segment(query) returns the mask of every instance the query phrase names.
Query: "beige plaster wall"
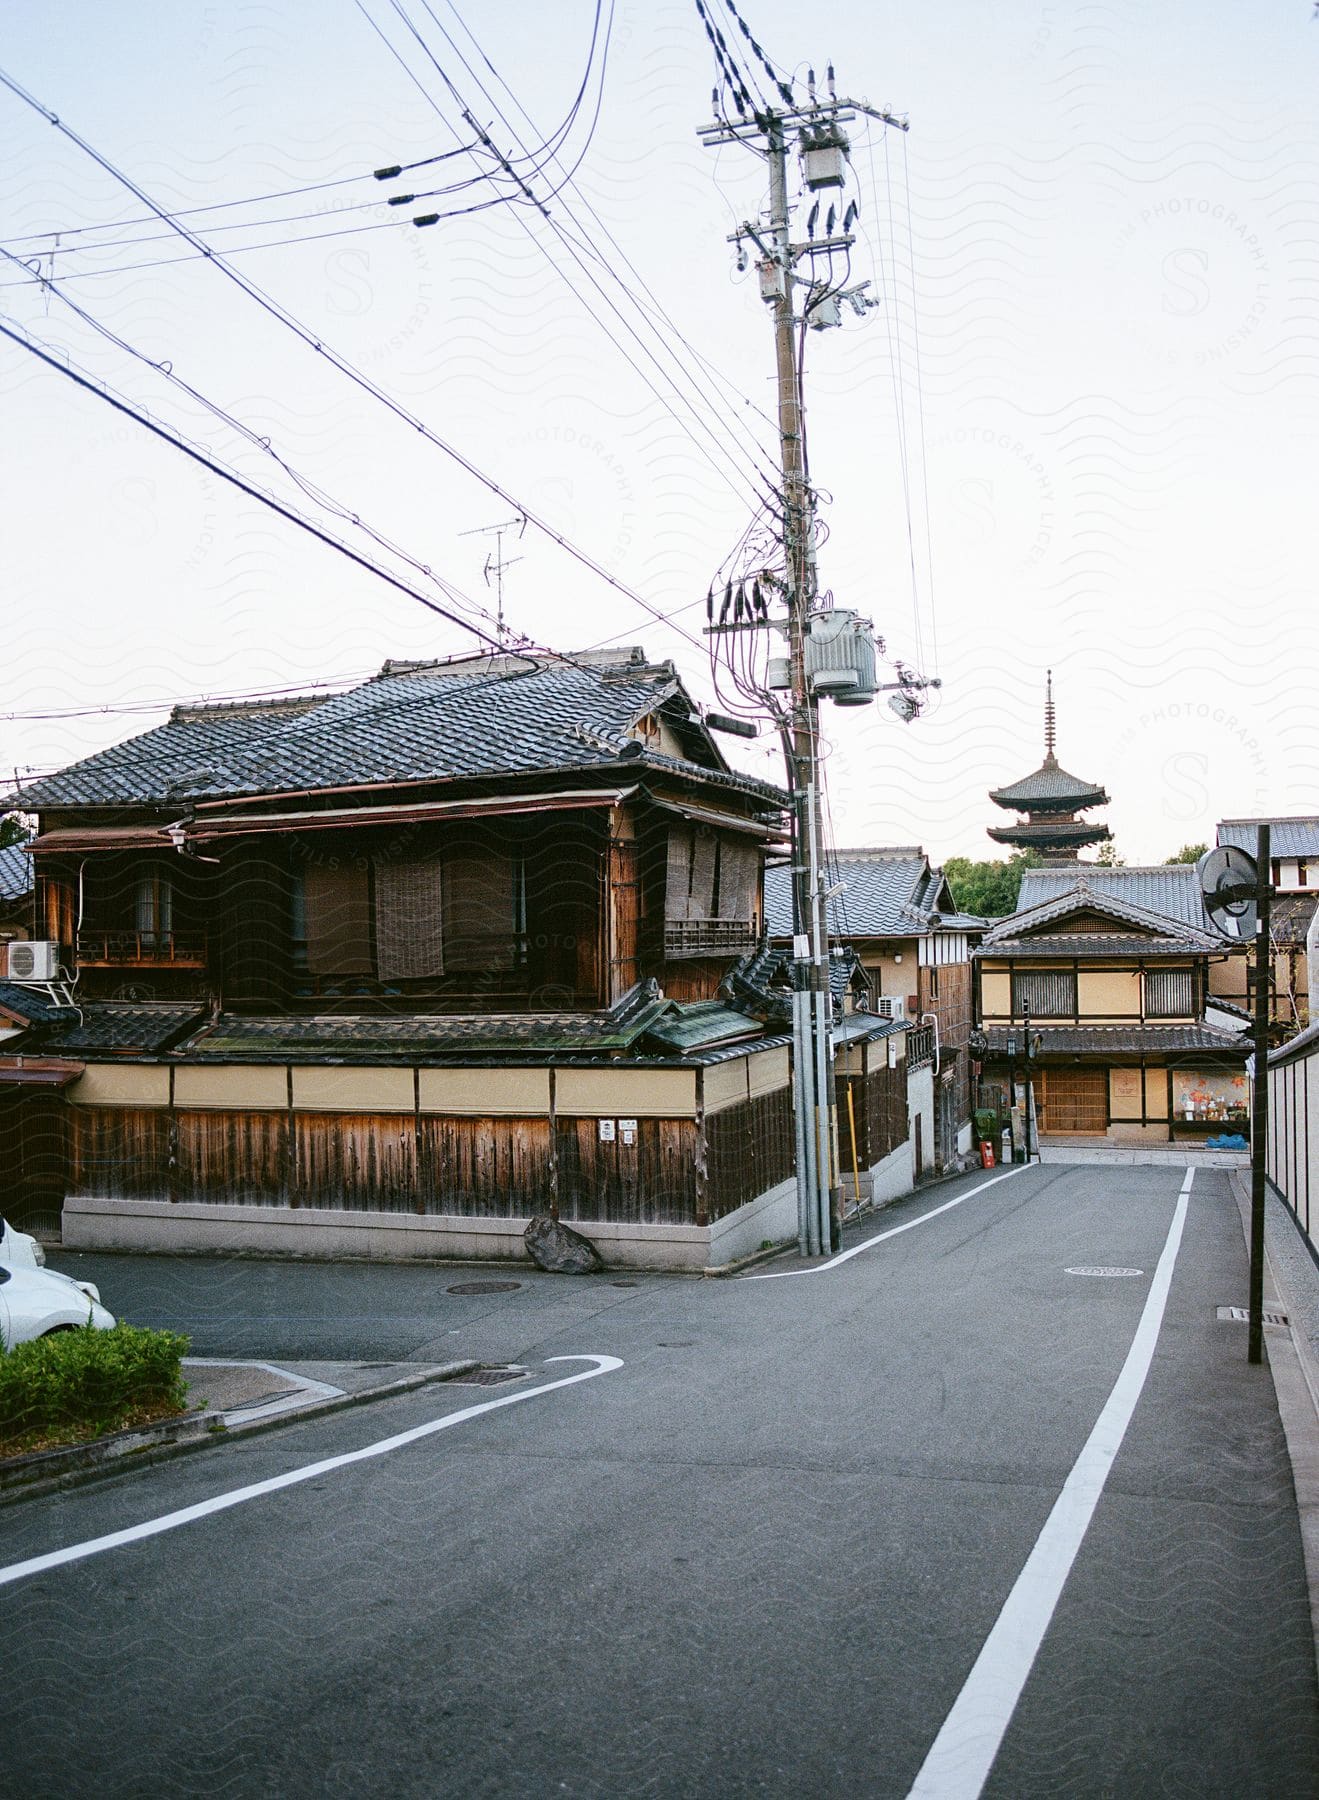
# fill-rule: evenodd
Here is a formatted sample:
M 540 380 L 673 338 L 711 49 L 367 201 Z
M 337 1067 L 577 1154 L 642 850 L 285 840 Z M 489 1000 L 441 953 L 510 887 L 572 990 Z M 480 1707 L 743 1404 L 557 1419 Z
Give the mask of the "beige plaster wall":
M 694 1117 L 696 1112 L 695 1071 L 682 1070 L 573 1069 L 558 1071 L 556 1078 L 556 1110 L 559 1115 L 593 1117 Z
M 1141 984 L 1139 972 L 1101 969 L 1084 969 L 1078 970 L 1078 1006 L 1081 1017 L 1139 1017 L 1141 1010 Z
M 293 1072 L 293 1105 L 298 1110 L 352 1113 L 389 1112 L 412 1112 L 414 1107 L 413 1073 L 411 1069 L 360 1067 L 294 1067 Z
M 423 1069 L 419 1071 L 420 1109 L 422 1113 L 458 1116 L 507 1116 L 548 1117 L 550 1109 L 550 1071 L 546 1069 Z
M 790 1056 L 789 1049 L 786 1046 L 757 1053 L 747 1058 L 749 1094 L 753 1097 L 778 1091 L 790 1084 Z
M 918 992 L 919 970 L 919 940 L 913 939 L 902 947 L 901 951 L 887 953 L 861 952 L 861 962 L 866 971 L 876 978 L 876 988 L 880 994 L 888 996 L 916 997 Z M 902 961 L 896 960 L 900 953 Z
M 76 1104 L 118 1107 L 169 1107 L 169 1069 L 163 1066 L 141 1065 L 105 1065 L 89 1064 L 82 1076 L 65 1090 L 68 1098 Z
M 1244 1002 L 1247 995 L 1247 957 L 1243 954 L 1228 957 L 1220 961 L 1211 961 L 1209 968 L 1209 994 Z
M 1166 1119 L 1168 1111 L 1167 1076 L 1165 1068 L 1145 1070 L 1145 1108 L 1147 1117 L 1151 1119 Z
M 986 966 L 981 973 L 981 1003 L 982 1017 L 986 1019 L 1011 1019 L 1011 983 L 1009 971 Z
M 1113 1122 L 1123 1121 L 1139 1123 L 1142 1115 L 1142 1071 L 1138 1068 L 1124 1068 L 1116 1067 L 1109 1070 L 1109 1111 Z
M 288 1102 L 288 1076 L 285 1066 L 209 1066 L 178 1066 L 175 1072 L 175 1101 L 177 1106 L 198 1109 L 261 1110 L 286 1109 Z

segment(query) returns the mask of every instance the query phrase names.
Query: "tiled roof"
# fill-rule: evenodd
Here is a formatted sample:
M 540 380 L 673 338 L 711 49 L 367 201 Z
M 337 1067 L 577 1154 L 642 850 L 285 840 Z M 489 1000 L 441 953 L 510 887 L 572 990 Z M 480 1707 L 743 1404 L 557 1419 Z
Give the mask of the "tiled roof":
M 79 1006 L 81 1017 L 64 1015 L 66 1021 L 41 1032 L 40 1047 L 42 1052 L 89 1054 L 106 1051 L 121 1054 L 158 1055 L 174 1047 L 206 1017 L 206 1010 L 195 1003 L 140 1005 L 90 1001 Z
M 1319 857 L 1319 817 L 1306 817 L 1224 820 L 1217 826 L 1217 843 L 1221 846 L 1235 846 L 1254 856 L 1257 846 L 1256 825 L 1267 822 L 1270 826 L 1270 858 Z
M 317 700 L 175 711 L 168 723 L 25 788 L 15 801 L 31 811 L 69 806 L 184 805 L 191 801 L 413 781 L 468 780 L 570 769 L 613 768 L 624 757 L 630 770 L 651 767 L 689 774 L 782 804 L 787 797 L 767 783 L 732 774 L 700 726 L 692 729 L 709 754 L 702 764 L 646 750 L 628 735 L 638 719 L 682 693 L 672 667 L 647 665 L 639 652 L 565 660 L 512 656 L 419 667 L 403 664 L 343 694 Z
M 1034 934 L 1019 939 L 999 938 L 985 952 L 992 956 L 1011 956 L 1015 960 L 1099 957 L 1108 958 L 1139 959 L 1204 955 L 1207 947 L 1199 938 L 1158 938 L 1135 934 L 1099 933 L 1087 931 L 1069 934 Z
M 1250 1049 L 1249 1041 L 1204 1024 L 1082 1027 L 1041 1025 L 1032 1021 L 1031 1036 L 1042 1039 L 1039 1056 L 1063 1055 L 1099 1057 L 1142 1054 L 1155 1055 L 1202 1051 L 1234 1053 L 1244 1060 Z M 988 1030 L 989 1056 L 1001 1058 L 1007 1055 L 1008 1028 L 995 1026 Z M 1014 1033 L 1017 1043 L 1017 1058 L 1021 1061 L 1022 1031 L 1018 1027 Z
M 708 1048 L 712 1046 L 760 1036 L 764 1031 L 764 1024 L 759 1020 L 716 1001 L 685 1004 L 674 1003 L 661 1019 L 647 1029 L 645 1035 L 648 1040 L 681 1052 Z
M 892 851 L 839 851 L 830 864 L 830 883 L 842 883 L 842 891 L 829 901 L 829 929 L 840 939 L 920 936 L 957 917 L 943 874 L 919 849 L 906 848 Z M 773 938 L 789 937 L 792 931 L 791 872 L 786 866 L 766 870 L 765 896 L 767 929 Z M 938 911 L 942 899 L 947 912 Z
M 1217 947 L 1222 945 L 1206 914 L 1194 865 L 1170 865 L 1114 868 L 1100 864 L 1073 862 L 1025 871 L 1018 899 L 1018 914 L 1060 896 L 1083 880 L 1089 891 L 1180 922 L 1212 937 Z
M 1051 804 L 1067 811 L 1086 806 L 1108 803 L 1108 795 L 1101 785 L 1075 777 L 1061 768 L 1054 757 L 1050 755 L 1039 769 L 1021 780 L 990 792 L 989 798 L 1001 805 L 1023 811 L 1034 809 L 1048 810 Z
M 74 1015 L 67 1009 L 61 1007 L 38 989 L 0 979 L 0 1004 L 7 1012 L 33 1024 L 46 1024 Z
M 22 900 L 32 892 L 34 883 L 32 856 L 21 846 L 13 845 L 0 848 L 0 901 L 7 902 Z
M 996 924 L 984 937 L 980 954 L 1012 952 L 1015 945 L 1034 937 L 1041 927 L 1056 924 L 1077 913 L 1096 914 L 1135 928 L 1135 934 L 1155 934 L 1146 940 L 1152 946 L 1159 938 L 1173 942 L 1181 954 L 1221 949 L 1222 941 L 1215 933 L 1191 924 L 1176 914 L 1154 910 L 1136 901 L 1131 894 L 1116 894 L 1092 878 L 1092 865 L 1069 865 L 1068 880 L 1025 905 L 1026 879 L 1022 883 L 1022 899 L 1017 911 Z M 1077 955 L 1092 936 L 1129 936 L 1133 933 L 1058 932 L 1048 936 L 1065 936 Z M 1028 876 L 1054 871 L 1028 871 Z
M 791 1018 L 792 958 L 790 949 L 767 944 L 738 961 L 722 982 L 720 992 L 733 1005 L 776 1022 L 786 1021 Z M 849 994 L 868 990 L 868 982 L 858 956 L 850 946 L 833 946 L 829 966 L 830 993 L 838 1009 Z

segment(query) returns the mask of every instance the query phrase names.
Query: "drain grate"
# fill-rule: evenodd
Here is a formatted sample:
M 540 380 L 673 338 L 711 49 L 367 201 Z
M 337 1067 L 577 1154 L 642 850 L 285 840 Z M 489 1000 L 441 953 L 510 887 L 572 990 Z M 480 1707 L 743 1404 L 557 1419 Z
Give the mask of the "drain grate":
M 1249 1312 L 1247 1308 L 1239 1306 L 1218 1306 L 1217 1311 L 1217 1319 L 1221 1322 L 1249 1323 Z M 1280 1311 L 1264 1308 L 1261 1315 L 1263 1324 L 1285 1327 L 1289 1325 L 1288 1315 Z
M 1136 1268 L 1111 1266 L 1077 1266 L 1068 1268 L 1064 1271 L 1070 1275 L 1089 1277 L 1105 1277 L 1109 1278 L 1136 1277 L 1143 1275 L 1144 1271 Z
M 518 1291 L 522 1285 L 520 1281 L 502 1280 L 473 1280 L 449 1285 L 446 1291 L 451 1294 L 460 1295 L 478 1295 Z
M 450 1385 L 472 1385 L 480 1387 L 494 1387 L 526 1378 L 528 1372 L 524 1369 L 503 1367 L 482 1367 L 455 1378 Z

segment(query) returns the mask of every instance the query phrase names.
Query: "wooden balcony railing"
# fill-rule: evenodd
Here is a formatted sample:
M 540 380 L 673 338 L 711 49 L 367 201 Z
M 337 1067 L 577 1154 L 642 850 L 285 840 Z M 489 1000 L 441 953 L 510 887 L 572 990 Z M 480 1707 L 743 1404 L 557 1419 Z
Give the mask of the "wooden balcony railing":
M 755 948 L 757 941 L 754 924 L 750 921 L 730 920 L 669 920 L 665 926 L 665 955 L 672 958 L 689 958 L 698 956 L 732 954 Z
M 909 1069 L 922 1066 L 934 1061 L 934 1030 L 929 1025 L 908 1030 L 906 1037 L 906 1053 Z
M 77 935 L 77 961 L 81 968 L 175 968 L 204 969 L 206 965 L 206 941 L 204 936 L 157 932 L 82 930 Z

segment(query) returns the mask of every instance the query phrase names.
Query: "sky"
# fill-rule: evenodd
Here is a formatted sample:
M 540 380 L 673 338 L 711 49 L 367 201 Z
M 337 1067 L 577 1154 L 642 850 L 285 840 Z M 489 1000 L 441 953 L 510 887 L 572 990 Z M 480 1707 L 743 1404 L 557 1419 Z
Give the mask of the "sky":
M 748 0 L 742 13 L 773 63 L 797 80 L 833 60 L 840 92 L 909 118 L 908 133 L 856 120 L 846 194 L 860 209 L 849 277 L 882 303 L 807 341 L 805 382 L 812 478 L 821 495 L 820 585 L 873 621 L 889 654 L 943 683 L 909 725 L 884 707 L 823 710 L 833 834 L 841 846 L 921 843 L 934 857 L 999 855 L 985 828 L 1004 821 L 985 796 L 1041 762 L 1045 669 L 1054 670 L 1060 761 L 1112 795 L 1104 816 L 1127 862 L 1160 861 L 1228 817 L 1319 812 L 1315 462 L 1319 422 L 1319 30 L 1311 5 L 949 4 L 931 9 Z M 764 165 L 742 148 L 704 149 L 715 69 L 696 5 L 604 0 L 584 102 L 533 186 L 549 208 L 480 204 L 496 194 L 463 109 L 508 157 L 554 133 L 587 73 L 595 0 L 471 7 L 466 0 L 323 0 L 170 8 L 79 2 L 16 14 L 6 33 L 3 71 L 165 210 L 180 213 L 263 294 L 261 305 L 22 99 L 0 89 L 0 320 L 488 632 L 492 623 L 434 580 L 493 613 L 486 530 L 527 509 L 643 602 L 619 591 L 533 526 L 504 535 L 506 617 L 519 633 L 557 649 L 638 642 L 714 701 L 702 628 L 708 586 L 749 528 L 775 464 L 772 333 L 753 270 L 738 271 L 729 233 L 766 206 Z M 0 770 L 51 770 L 162 721 L 172 701 L 344 682 L 397 657 L 451 656 L 480 640 L 311 538 L 1 337 L 0 509 L 7 645 L 0 661 Z M 777 779 L 778 741 L 726 741 L 736 766 Z M 370 171 L 456 152 L 387 184 Z M 392 210 L 389 194 L 452 191 Z M 448 215 L 426 230 L 406 222 L 427 207 Z M 711 8 L 745 51 L 724 0 Z

